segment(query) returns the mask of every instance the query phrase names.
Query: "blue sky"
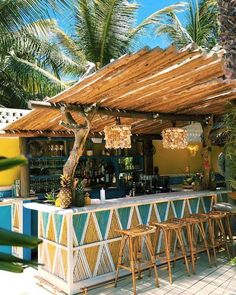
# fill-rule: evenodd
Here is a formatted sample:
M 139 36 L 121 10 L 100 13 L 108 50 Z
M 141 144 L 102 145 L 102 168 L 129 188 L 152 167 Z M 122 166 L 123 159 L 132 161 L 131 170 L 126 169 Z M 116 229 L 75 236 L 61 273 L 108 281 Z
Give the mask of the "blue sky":
M 140 7 L 138 13 L 138 23 L 139 23 L 145 18 L 156 11 L 160 9 L 175 3 L 181 2 L 181 0 L 178 1 L 174 0 L 136 0 L 136 2 L 140 4 Z M 169 44 L 166 38 L 162 37 L 154 38 L 153 36 L 151 37 L 142 37 L 140 47 L 143 47 L 147 45 L 151 47 L 152 48 L 158 46 L 162 47 L 163 48 L 167 47 Z M 73 18 L 70 14 L 69 12 L 62 12 L 64 13 L 59 16 L 55 16 L 60 26 L 68 33 L 71 31 L 71 27 L 73 27 Z M 180 14 L 179 15 L 180 19 L 183 19 L 183 13 L 182 13 Z

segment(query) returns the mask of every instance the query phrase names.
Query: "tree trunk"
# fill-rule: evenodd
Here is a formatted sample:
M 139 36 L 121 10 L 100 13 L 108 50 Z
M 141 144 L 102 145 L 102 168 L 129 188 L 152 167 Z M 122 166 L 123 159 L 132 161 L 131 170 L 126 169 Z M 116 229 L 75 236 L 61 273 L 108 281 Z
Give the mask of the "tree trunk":
M 86 111 L 80 112 L 79 114 L 84 118 L 85 122 L 84 124 L 77 124 L 70 112 L 64 111 L 66 122 L 60 122 L 61 125 L 66 128 L 72 131 L 73 131 L 75 137 L 74 144 L 69 157 L 63 168 L 63 174 L 68 176 L 70 177 L 72 186 L 73 186 L 75 171 L 80 158 L 83 152 L 84 146 L 86 142 L 91 126 L 91 122 L 95 114 L 97 109 L 97 107 L 95 104 L 92 108 Z
M 68 159 L 63 168 L 63 174 L 68 175 L 71 179 L 73 181 L 76 168 L 79 160 L 83 152 L 84 146 L 88 136 L 89 132 L 89 128 L 85 128 L 87 129 L 81 129 L 77 131 L 74 131 L 75 137 L 75 138 L 72 150 L 71 149 L 70 155 Z
M 220 42 L 221 46 L 225 49 L 226 53 L 225 56 L 226 64 L 225 62 L 226 69 L 225 73 L 227 78 L 231 79 L 235 79 L 236 77 L 236 0 L 218 0 L 219 10 L 220 12 L 219 19 L 221 26 L 220 38 Z
M 202 157 L 203 177 L 203 188 L 205 189 L 209 189 L 210 187 L 210 175 L 212 166 L 211 159 L 211 148 L 212 150 L 211 144 L 210 133 L 212 129 L 213 125 L 213 117 L 212 115 L 208 123 L 209 124 L 203 124 L 203 142 Z

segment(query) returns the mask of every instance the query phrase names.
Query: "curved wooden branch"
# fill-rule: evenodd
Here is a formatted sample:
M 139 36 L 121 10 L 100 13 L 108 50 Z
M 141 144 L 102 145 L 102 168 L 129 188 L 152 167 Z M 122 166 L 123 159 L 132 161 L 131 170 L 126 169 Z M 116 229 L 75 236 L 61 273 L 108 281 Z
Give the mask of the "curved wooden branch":
M 66 111 L 66 110 L 63 112 L 65 116 L 66 122 L 61 122 L 62 126 L 73 131 L 75 136 L 75 139 L 73 147 L 70 153 L 70 155 L 65 164 L 63 168 L 63 174 L 65 174 L 69 176 L 73 182 L 75 172 L 79 159 L 83 152 L 84 146 L 86 142 L 91 126 L 91 122 L 97 110 L 97 105 L 94 106 L 94 107 L 79 113 L 85 120 L 85 124 L 77 124 L 77 123 L 72 116 L 70 112 Z

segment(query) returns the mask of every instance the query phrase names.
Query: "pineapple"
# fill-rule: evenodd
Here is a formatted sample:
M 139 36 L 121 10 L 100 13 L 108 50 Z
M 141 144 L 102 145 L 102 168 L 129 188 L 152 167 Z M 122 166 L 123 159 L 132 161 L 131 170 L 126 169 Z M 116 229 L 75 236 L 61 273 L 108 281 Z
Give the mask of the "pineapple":
M 70 207 L 70 206 L 72 202 L 72 194 L 71 179 L 68 175 L 64 174 L 62 175 L 61 176 L 61 188 L 59 194 L 60 203 L 60 207 L 64 209 Z

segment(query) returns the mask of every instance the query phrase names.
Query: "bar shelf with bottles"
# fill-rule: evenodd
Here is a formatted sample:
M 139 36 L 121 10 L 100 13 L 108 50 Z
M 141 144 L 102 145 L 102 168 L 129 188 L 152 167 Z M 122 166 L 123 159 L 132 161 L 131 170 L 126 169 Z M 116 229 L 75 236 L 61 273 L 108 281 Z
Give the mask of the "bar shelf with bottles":
M 85 178 L 87 184 L 86 189 L 91 191 L 92 197 L 99 197 L 99 191 L 102 187 L 109 191 L 110 197 L 116 196 L 124 196 L 129 190 L 132 185 L 134 174 L 143 172 L 144 163 L 143 152 L 143 146 L 142 142 L 134 142 L 131 150 L 106 150 L 104 147 L 104 142 L 94 144 L 89 140 L 85 148 L 84 154 L 80 159 L 76 171 L 76 177 L 81 180 Z M 49 192 L 58 190 L 60 186 L 60 176 L 64 165 L 69 155 L 73 145 L 73 140 L 66 138 L 55 139 L 43 138 L 33 138 L 28 140 L 28 148 L 27 155 L 29 160 L 30 190 L 34 191 L 39 196 L 43 196 Z

